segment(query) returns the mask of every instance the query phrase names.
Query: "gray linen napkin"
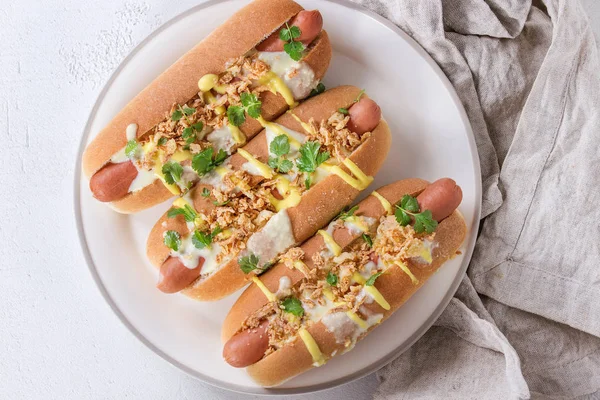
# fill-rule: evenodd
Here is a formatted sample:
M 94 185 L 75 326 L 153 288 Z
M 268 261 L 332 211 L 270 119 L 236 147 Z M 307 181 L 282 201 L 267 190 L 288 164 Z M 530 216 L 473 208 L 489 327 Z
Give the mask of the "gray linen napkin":
M 600 396 L 600 219 L 600 67 L 596 43 L 585 13 L 577 0 L 515 1 L 511 0 L 355 0 L 394 22 L 420 43 L 438 63 L 454 85 L 471 121 L 480 155 L 484 193 L 482 231 L 468 272 L 457 294 L 433 328 L 405 354 L 379 372 L 380 384 L 375 399 L 426 398 L 566 398 Z

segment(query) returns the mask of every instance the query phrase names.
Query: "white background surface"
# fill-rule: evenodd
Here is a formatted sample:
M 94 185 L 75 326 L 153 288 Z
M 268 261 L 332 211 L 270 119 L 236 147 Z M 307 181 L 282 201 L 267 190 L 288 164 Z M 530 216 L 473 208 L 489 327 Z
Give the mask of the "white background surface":
M 158 0 L 107 0 L 96 2 L 51 0 L 27 3 L 1 1 L 0 10 L 0 273 L 0 398 L 12 399 L 71 398 L 83 399 L 120 398 L 235 399 L 241 396 L 202 384 L 171 366 L 147 349 L 122 326 L 97 290 L 81 254 L 72 211 L 73 166 L 81 133 L 89 112 L 102 86 L 119 63 L 135 45 L 165 21 L 196 4 L 197 0 L 164 1 Z M 310 397 L 316 399 L 362 399 L 370 396 L 376 385 L 376 377 L 370 376 L 357 382 Z M 584 0 L 597 29 L 600 24 L 600 1 Z

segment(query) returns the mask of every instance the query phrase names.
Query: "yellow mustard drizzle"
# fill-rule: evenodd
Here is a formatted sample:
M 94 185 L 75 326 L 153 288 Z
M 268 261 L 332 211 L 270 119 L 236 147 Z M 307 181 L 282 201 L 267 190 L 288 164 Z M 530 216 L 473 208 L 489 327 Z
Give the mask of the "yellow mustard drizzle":
M 338 176 L 354 188 L 358 190 L 363 190 L 370 185 L 374 178 L 363 173 L 357 165 L 348 158 L 345 158 L 343 163 L 350 171 L 354 176 L 354 177 L 342 170 L 340 166 L 323 163 L 320 167 L 331 173 L 332 173 Z
M 236 144 L 240 145 L 245 143 L 246 141 L 246 137 L 240 129 L 234 125 L 228 124 L 228 128 Z
M 323 238 L 324 242 L 328 249 L 336 257 L 340 255 L 342 251 L 341 247 L 337 244 L 333 238 L 328 232 L 323 230 L 319 230 L 318 232 Z
M 363 221 L 360 217 L 356 216 L 349 216 L 351 217 L 346 217 L 345 222 L 347 222 L 351 223 L 357 227 L 363 232 L 368 232 L 369 228 Z
M 271 302 L 273 302 L 277 301 L 277 297 L 271 292 L 269 290 L 264 284 L 258 277 L 255 276 L 251 278 L 253 281 L 257 286 L 263 293 L 267 299 Z
M 215 96 L 209 91 L 208 92 L 204 92 L 203 95 L 204 101 L 208 104 L 213 104 L 217 102 L 217 100 Z M 218 115 L 224 114 L 226 111 L 225 107 L 221 105 L 215 108 L 215 113 Z
M 302 328 L 297 332 L 304 343 L 312 358 L 315 366 L 319 366 L 323 365 L 326 361 L 323 355 L 316 342 L 312 336 L 305 328 Z
M 269 71 L 263 76 L 259 79 L 258 83 L 261 85 L 265 85 L 272 93 L 276 94 L 280 93 L 288 105 L 293 108 L 298 104 L 295 100 L 291 91 L 280 77 L 273 72 Z
M 192 160 L 193 156 L 190 151 L 184 150 L 178 150 L 172 155 L 170 159 L 173 161 L 180 163 L 187 160 Z
M 267 122 L 265 127 L 268 127 L 274 131 L 279 135 L 284 135 L 288 137 L 290 145 L 291 146 L 296 149 L 300 148 L 301 144 L 292 136 L 284 129 L 279 125 L 275 123 L 273 123 Z
M 393 209 L 391 203 L 377 192 L 378 191 L 374 191 L 370 194 L 372 195 L 378 199 L 388 215 L 392 215 L 393 213 Z
M 420 282 L 419 281 L 410 270 L 406 264 L 401 261 L 396 261 L 395 264 L 401 268 L 403 272 L 405 272 L 410 278 L 413 284 L 417 284 Z
M 292 116 L 302 127 L 305 131 L 309 134 L 315 135 L 316 133 L 310 124 L 304 122 L 296 115 L 290 110 L 291 111 L 288 111 Z
M 256 159 L 254 156 L 247 151 L 243 149 L 238 149 L 238 153 L 244 158 L 251 164 L 255 166 L 260 172 L 261 176 L 267 179 L 273 178 L 274 174 L 270 167 Z
M 347 316 L 360 327 L 365 330 L 368 326 L 368 324 L 363 320 L 354 312 L 350 310 L 346 312 Z M 331 289 L 330 289 L 326 287 L 322 289 L 322 291 L 323 295 L 329 300 L 333 302 L 334 302 L 335 299 Z M 339 306 L 344 304 L 346 303 L 340 302 L 335 302 L 334 304 L 335 306 Z
M 309 272 L 308 268 L 304 262 L 298 260 L 293 263 L 294 268 L 298 269 L 305 277 L 308 277 L 310 272 Z
M 372 296 L 375 301 L 385 310 L 390 310 L 391 306 L 375 286 L 365 286 L 366 281 L 358 272 L 354 272 L 353 277 L 354 281 L 362 285 L 364 285 L 363 288 L 368 294 Z
M 181 192 L 178 186 L 174 184 L 171 184 L 167 183 L 164 175 L 162 172 L 163 163 L 160 161 L 160 157 L 157 157 L 154 164 L 153 170 L 156 177 L 161 180 L 164 185 L 172 194 L 176 195 L 180 195 L 182 193 Z
M 290 186 L 290 182 L 282 175 L 278 175 L 276 178 L 276 187 L 279 193 L 283 198 L 282 200 L 276 199 L 274 195 L 269 195 L 269 200 L 274 207 L 278 211 L 289 208 L 294 207 L 301 201 L 301 196 L 300 191 L 298 188 Z

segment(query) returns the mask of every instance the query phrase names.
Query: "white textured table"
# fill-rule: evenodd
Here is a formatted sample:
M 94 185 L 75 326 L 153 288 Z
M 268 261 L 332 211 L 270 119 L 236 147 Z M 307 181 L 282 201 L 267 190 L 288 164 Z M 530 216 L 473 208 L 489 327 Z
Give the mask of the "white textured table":
M 106 0 L 97 2 L 74 0 L 30 1 L 26 8 L 18 2 L 1 1 L 0 10 L 0 226 L 0 399 L 131 398 L 161 399 L 165 398 L 236 399 L 242 396 L 200 383 L 168 364 L 145 347 L 119 322 L 97 290 L 81 253 L 74 223 L 72 193 L 74 163 L 81 133 L 89 112 L 102 86 L 119 63 L 136 44 L 167 20 L 198 3 L 194 0 L 171 2 L 156 0 Z M 353 383 L 312 396 L 316 399 L 363 399 L 369 397 L 376 386 L 376 377 L 370 376 Z M 600 4 L 595 0 L 583 0 L 595 21 L 600 21 Z

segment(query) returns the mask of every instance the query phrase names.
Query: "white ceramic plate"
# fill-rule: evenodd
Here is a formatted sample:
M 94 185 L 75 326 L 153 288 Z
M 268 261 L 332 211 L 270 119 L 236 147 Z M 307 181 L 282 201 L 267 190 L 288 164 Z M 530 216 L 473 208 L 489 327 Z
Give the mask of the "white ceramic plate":
M 145 258 L 145 242 L 152 225 L 169 206 L 164 204 L 134 216 L 120 215 L 92 199 L 86 179 L 81 177 L 81 158 L 78 159 L 75 186 L 75 209 L 82 246 L 95 279 L 107 301 L 126 326 L 149 347 L 166 360 L 199 379 L 224 388 L 249 393 L 304 393 L 332 387 L 366 375 L 381 367 L 405 350 L 427 330 L 445 307 L 457 288 L 468 264 L 477 234 L 481 194 L 479 161 L 472 133 L 464 111 L 447 79 L 429 56 L 403 32 L 382 18 L 345 2 L 307 0 L 299 2 L 307 9 L 317 8 L 322 12 L 334 49 L 333 60 L 324 82 L 328 88 L 345 83 L 363 87 L 380 105 L 393 133 L 393 145 L 385 165 L 366 194 L 380 186 L 406 177 L 419 177 L 431 180 L 447 176 L 454 178 L 463 187 L 464 199 L 460 209 L 470 230 L 461 255 L 449 262 L 391 318 L 348 353 L 333 359 L 327 364 L 291 380 L 275 390 L 265 390 L 254 384 L 243 370 L 234 369 L 221 360 L 220 324 L 239 293 L 216 303 L 198 303 L 179 295 L 165 295 L 155 289 L 156 271 Z M 202 4 L 168 22 L 143 42 L 124 60 L 99 96 L 84 132 L 81 150 L 124 105 L 167 67 L 248 1 L 234 0 L 222 2 L 214 1 Z

